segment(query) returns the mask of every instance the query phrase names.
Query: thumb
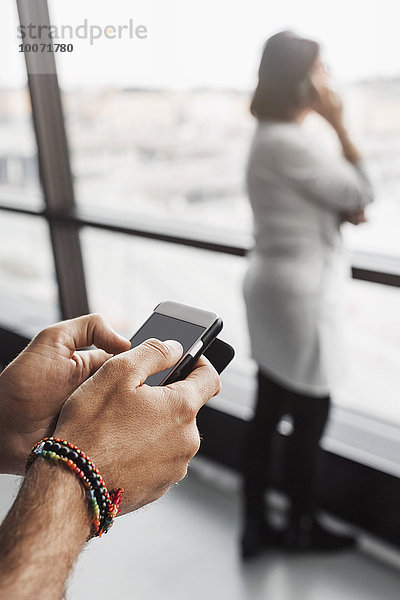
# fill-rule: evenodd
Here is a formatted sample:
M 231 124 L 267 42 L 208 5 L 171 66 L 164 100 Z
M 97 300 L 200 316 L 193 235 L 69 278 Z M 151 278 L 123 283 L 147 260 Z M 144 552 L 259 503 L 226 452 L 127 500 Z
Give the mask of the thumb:
M 115 354 L 128 350 L 130 346 L 129 341 L 115 332 L 101 314 L 89 314 L 59 323 L 49 329 L 59 333 L 62 337 L 65 346 L 73 353 L 77 349 L 94 344 L 98 348 L 102 349 L 108 353 Z
M 173 366 L 178 362 L 182 355 L 183 351 L 182 345 L 178 341 L 172 340 L 167 340 L 163 342 L 157 339 L 152 338 L 147 340 L 135 348 L 123 354 L 120 358 L 128 361 L 133 375 L 137 380 L 137 385 L 141 385 L 151 375 Z

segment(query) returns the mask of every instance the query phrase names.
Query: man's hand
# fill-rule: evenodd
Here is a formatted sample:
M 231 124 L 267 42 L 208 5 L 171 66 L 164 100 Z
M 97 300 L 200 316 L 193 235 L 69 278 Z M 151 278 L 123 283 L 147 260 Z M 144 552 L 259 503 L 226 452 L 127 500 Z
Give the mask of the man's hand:
M 0 472 L 23 474 L 25 461 L 34 443 L 44 437 L 52 434 L 61 408 L 66 399 L 90 376 L 113 355 L 129 349 L 130 345 L 129 341 L 115 333 L 100 315 L 93 314 L 55 324 L 41 331 L 27 347 L 0 375 Z M 77 350 L 94 344 L 98 349 L 84 351 Z
M 95 374 L 78 388 L 63 405 L 54 435 L 75 443 L 94 460 L 110 489 L 121 486 L 126 488 L 121 507 L 123 513 L 133 510 L 162 496 L 169 486 L 185 476 L 189 460 L 197 451 L 200 441 L 195 421 L 198 410 L 206 401 L 219 392 L 221 382 L 216 372 L 204 357 L 199 360 L 195 369 L 187 379 L 164 387 L 149 387 L 143 383 L 148 376 L 171 366 L 179 360 L 183 349 L 178 342 L 160 342 L 156 340 L 149 340 L 133 350 L 108 360 Z M 66 580 L 73 563 L 90 533 L 90 513 L 84 490 L 77 477 L 61 465 L 38 458 L 29 469 L 14 505 L 0 528 L 0 597 L 12 600 L 58 600 L 62 597 Z M 94 359 L 93 368 L 100 364 Z M 86 368 L 85 375 L 92 369 Z
M 182 353 L 182 346 L 177 342 L 163 342 L 151 339 L 132 350 L 109 360 L 66 401 L 62 409 L 54 435 L 72 442 L 80 448 L 95 462 L 109 489 L 123 487 L 125 492 L 121 506 L 122 512 L 134 510 L 160 497 L 171 485 L 180 480 L 186 475 L 188 462 L 199 449 L 200 440 L 196 424 L 196 415 L 203 404 L 220 391 L 220 380 L 215 370 L 204 357 L 199 360 L 195 369 L 185 380 L 163 387 L 151 387 L 143 383 L 148 376 L 172 366 L 178 361 Z

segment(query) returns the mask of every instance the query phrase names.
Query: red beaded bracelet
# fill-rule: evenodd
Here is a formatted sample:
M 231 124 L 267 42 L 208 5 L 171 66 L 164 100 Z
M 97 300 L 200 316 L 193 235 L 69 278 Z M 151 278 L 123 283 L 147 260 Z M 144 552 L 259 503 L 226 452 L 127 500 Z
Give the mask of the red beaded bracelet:
M 118 512 L 124 490 L 121 488 L 108 492 L 104 481 L 95 465 L 83 451 L 73 444 L 59 438 L 48 437 L 41 440 L 34 445 L 26 462 L 26 472 L 36 458 L 41 457 L 63 464 L 77 475 L 85 488 L 93 515 L 92 522 L 92 535 L 100 537 L 110 529 Z

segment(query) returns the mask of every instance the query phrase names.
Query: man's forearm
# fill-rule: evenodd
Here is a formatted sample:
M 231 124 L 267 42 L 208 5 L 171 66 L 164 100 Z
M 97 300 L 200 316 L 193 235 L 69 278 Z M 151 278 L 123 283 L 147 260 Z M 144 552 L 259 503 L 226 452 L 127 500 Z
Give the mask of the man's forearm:
M 74 563 L 90 533 L 91 521 L 84 490 L 76 476 L 60 465 L 54 465 L 42 459 L 37 459 L 29 470 L 16 500 L 0 528 L 0 597 L 9 600 L 57 600 L 62 597 L 68 575 Z

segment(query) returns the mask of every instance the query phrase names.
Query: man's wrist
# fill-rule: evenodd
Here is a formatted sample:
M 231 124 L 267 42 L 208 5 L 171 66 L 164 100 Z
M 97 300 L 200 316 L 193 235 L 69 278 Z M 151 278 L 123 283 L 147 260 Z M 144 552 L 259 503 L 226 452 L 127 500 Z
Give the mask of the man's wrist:
M 1 415 L 0 426 L 0 473 L 4 473 L 22 475 L 24 471 L 25 460 L 29 451 L 28 433 L 18 432 L 16 425 L 16 418 L 12 408 L 13 404 L 9 400 L 3 392 L 2 384 L 4 372 L 0 376 L 0 411 Z
M 33 463 L 29 470 L 16 500 L 0 529 L 0 596 L 4 595 L 11 600 L 23 600 L 40 596 L 43 600 L 61 598 L 69 572 L 83 545 L 90 535 L 91 519 L 85 492 L 77 477 L 60 465 L 54 465 L 40 458 Z M 52 564 L 52 570 L 43 569 L 43 564 Z
M 22 475 L 24 471 L 23 472 L 26 456 L 26 448 L 23 443 L 20 436 L 11 431 L 9 427 L 0 428 L 0 473 Z

